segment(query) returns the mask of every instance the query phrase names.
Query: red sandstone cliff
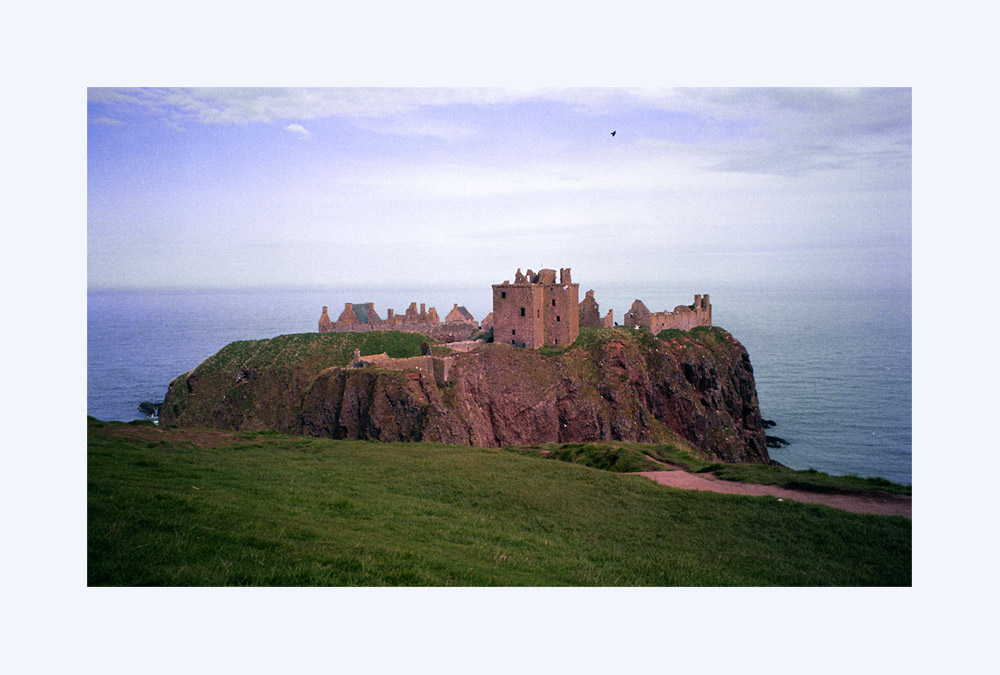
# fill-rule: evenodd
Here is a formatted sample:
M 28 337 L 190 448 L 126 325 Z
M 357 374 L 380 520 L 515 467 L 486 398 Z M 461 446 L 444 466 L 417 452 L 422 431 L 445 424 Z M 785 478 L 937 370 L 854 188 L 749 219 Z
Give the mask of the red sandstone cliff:
M 242 356 L 238 365 L 216 357 L 172 382 L 161 412 L 161 423 L 240 430 L 268 429 L 316 436 L 391 441 L 431 441 L 488 446 L 607 440 L 650 442 L 669 440 L 672 433 L 679 435 L 710 458 L 726 461 L 769 462 L 750 359 L 742 345 L 720 328 L 700 328 L 667 341 L 655 339 L 648 332 L 619 329 L 596 330 L 562 353 L 550 354 L 491 343 L 470 353 L 453 355 L 447 381 L 441 382 L 424 372 L 389 371 L 370 366 L 358 369 L 325 366 L 330 361 L 297 345 L 292 360 L 277 369 L 266 359 Z M 343 337 L 316 335 L 308 338 L 318 342 Z

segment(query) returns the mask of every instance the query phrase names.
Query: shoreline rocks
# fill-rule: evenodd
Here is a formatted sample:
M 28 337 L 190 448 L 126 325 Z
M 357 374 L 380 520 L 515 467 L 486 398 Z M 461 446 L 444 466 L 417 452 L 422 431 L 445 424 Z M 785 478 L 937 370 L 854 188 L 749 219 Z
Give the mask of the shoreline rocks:
M 136 408 L 141 412 L 149 417 L 158 417 L 163 403 L 155 403 L 148 401 L 144 401 Z

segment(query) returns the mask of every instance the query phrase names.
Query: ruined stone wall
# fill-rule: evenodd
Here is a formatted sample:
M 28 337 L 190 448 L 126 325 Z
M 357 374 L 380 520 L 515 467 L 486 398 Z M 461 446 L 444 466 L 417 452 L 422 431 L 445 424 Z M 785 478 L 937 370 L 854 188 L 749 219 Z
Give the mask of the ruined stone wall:
M 464 341 L 458 341 L 450 343 L 447 346 L 451 349 L 460 352 L 469 352 L 481 345 L 485 341 L 481 340 L 468 340 Z
M 350 366 L 355 368 L 372 366 L 386 370 L 415 372 L 420 372 L 440 385 L 448 381 L 452 365 L 452 357 L 436 357 L 428 355 L 404 358 L 390 358 L 383 354 L 370 356 L 357 356 Z
M 345 308 L 339 317 L 336 323 L 339 325 L 345 325 L 347 324 L 351 325 L 358 324 L 359 320 L 353 309 L 352 303 L 345 303 Z
M 600 315 L 599 305 L 595 299 L 593 290 L 587 290 L 584 300 L 579 303 L 579 327 L 610 328 L 614 326 L 613 314 L 613 310 L 609 310 L 606 316 L 602 318 Z
M 479 330 L 479 326 L 467 311 L 462 316 L 461 320 L 454 320 L 446 324 L 441 322 L 435 308 L 426 309 L 426 304 L 421 303 L 418 310 L 417 302 L 412 302 L 403 315 L 398 315 L 391 309 L 387 309 L 387 319 L 381 320 L 374 308 L 374 303 L 345 303 L 345 308 L 336 322 L 329 321 L 328 307 L 324 307 L 318 326 L 318 332 L 365 332 L 375 330 L 395 330 L 407 332 L 419 332 L 442 342 L 451 342 L 466 339 Z
M 319 332 L 365 332 L 373 330 L 373 326 L 369 324 L 335 322 L 325 326 L 321 318 Z
M 377 363 L 389 360 L 390 358 L 386 352 L 370 355 L 362 356 L 359 349 L 354 349 L 354 360 L 351 366 L 360 367 L 366 364 L 377 364 Z
M 444 322 L 433 325 L 416 325 L 409 327 L 393 328 L 396 330 L 404 330 L 412 332 L 420 332 L 440 342 L 448 343 L 466 340 L 474 334 L 479 331 L 479 325 L 474 321 L 470 321 L 460 322 L 456 321 L 454 322 Z
M 651 313 L 640 299 L 636 299 L 628 311 L 624 314 L 623 321 L 625 326 L 631 328 L 644 328 L 649 329 L 651 325 Z
M 404 358 L 391 358 L 378 361 L 375 365 L 382 369 L 403 371 L 404 370 L 413 370 L 420 371 L 429 377 L 434 377 L 433 356 L 423 356 Z
M 599 305 L 594 298 L 594 290 L 592 289 L 585 292 L 585 297 L 579 304 L 579 327 L 601 327 L 602 324 L 599 309 Z
M 377 324 L 366 324 L 362 323 L 350 324 L 340 324 L 334 323 L 325 329 L 321 324 L 319 332 L 364 332 L 380 330 L 393 330 L 405 332 L 418 332 L 440 342 L 448 343 L 467 339 L 478 331 L 480 326 L 475 322 L 427 323 L 412 323 L 383 321 Z
M 655 334 L 666 329 L 675 329 L 687 331 L 698 326 L 712 326 L 711 309 L 709 295 L 695 295 L 693 304 L 677 306 L 673 312 L 650 312 L 638 298 L 624 317 L 624 324 L 629 327 L 647 329 Z
M 433 357 L 432 362 L 433 372 L 432 376 L 439 385 L 449 381 L 451 368 L 454 360 L 450 357 Z
M 328 306 L 323 306 L 321 316 L 319 320 L 318 328 L 318 332 L 328 332 L 332 330 L 332 323 L 329 317 L 328 312 Z
M 472 314 L 463 306 L 460 307 L 456 302 L 453 308 L 448 314 L 445 319 L 446 322 L 451 322 L 474 321 Z
M 418 312 L 416 302 L 412 302 L 409 306 L 405 311 L 405 321 L 410 323 L 419 321 L 421 317 L 420 316 L 420 312 Z M 426 312 L 424 312 L 425 316 L 426 319 Z

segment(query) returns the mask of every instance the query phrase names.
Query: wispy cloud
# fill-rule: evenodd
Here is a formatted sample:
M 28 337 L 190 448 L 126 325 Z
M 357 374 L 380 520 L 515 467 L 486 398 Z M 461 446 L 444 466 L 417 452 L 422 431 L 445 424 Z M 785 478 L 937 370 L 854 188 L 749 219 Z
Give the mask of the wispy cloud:
M 830 169 L 842 169 L 862 163 L 896 164 L 909 162 L 911 142 L 911 95 L 909 89 L 841 89 L 762 89 L 684 90 L 688 97 L 703 115 L 741 120 L 749 131 L 741 137 L 730 139 L 714 148 L 719 158 L 709 166 L 714 170 L 794 176 Z
M 683 115 L 689 134 L 679 142 L 698 146 L 705 158 L 704 166 L 717 171 L 793 175 L 842 168 L 860 159 L 908 162 L 911 143 L 911 97 L 909 89 L 789 88 L 676 89 L 576 88 L 552 89 L 452 88 L 263 88 L 107 89 L 89 89 L 89 102 L 107 107 L 99 112 L 150 114 L 175 127 L 182 124 L 245 124 L 297 120 L 284 128 L 306 139 L 310 133 L 297 121 L 342 118 L 368 131 L 390 135 L 462 140 L 476 135 L 479 131 L 452 114 L 456 106 L 498 107 L 528 102 L 562 103 L 579 115 L 621 117 L 645 110 L 650 114 Z M 662 132 L 634 129 L 631 138 L 648 143 L 667 142 Z
M 643 105 L 667 108 L 677 104 L 678 94 L 673 90 L 651 89 L 530 89 L 476 88 L 210 88 L 138 88 L 124 89 L 90 88 L 87 102 L 160 113 L 206 123 L 245 123 L 292 119 L 308 120 L 329 117 L 362 118 L 380 118 L 400 115 L 424 109 L 456 105 L 494 106 L 527 101 L 557 101 L 573 105 L 577 111 L 600 110 L 625 105 Z
M 377 133 L 398 136 L 423 136 L 444 139 L 465 139 L 475 135 L 476 131 L 472 126 L 458 122 L 438 119 L 431 117 L 417 117 L 410 115 L 361 120 L 355 123 L 361 128 Z
M 285 130 L 304 139 L 308 139 L 310 136 L 310 132 L 301 125 L 292 123 L 286 126 Z
M 108 117 L 104 116 L 96 118 L 90 120 L 90 123 L 94 124 L 98 124 L 112 126 L 120 126 L 124 124 L 122 121 Z

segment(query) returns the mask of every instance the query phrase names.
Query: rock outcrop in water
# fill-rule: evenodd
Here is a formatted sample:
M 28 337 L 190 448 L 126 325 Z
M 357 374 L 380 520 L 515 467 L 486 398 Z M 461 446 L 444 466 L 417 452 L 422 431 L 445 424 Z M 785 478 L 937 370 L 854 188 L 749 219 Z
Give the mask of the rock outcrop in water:
M 150 417 L 154 417 L 158 416 L 162 403 L 155 403 L 148 401 L 143 401 L 139 405 L 137 409 L 144 414 Z
M 347 368 L 346 352 L 354 345 L 329 342 L 352 339 L 350 335 L 326 334 L 287 336 L 251 343 L 235 343 L 171 383 L 160 416 L 161 423 L 238 430 L 274 429 L 284 433 L 384 441 L 429 441 L 487 446 L 610 440 L 659 443 L 679 436 L 708 457 L 719 461 L 769 462 L 750 360 L 744 347 L 723 329 L 703 327 L 687 332 L 669 331 L 659 340 L 646 331 L 620 329 L 586 329 L 572 348 L 547 353 L 490 343 L 468 353 L 453 355 L 445 382 L 425 372 L 384 370 L 376 366 Z M 376 345 L 369 354 L 386 350 Z

